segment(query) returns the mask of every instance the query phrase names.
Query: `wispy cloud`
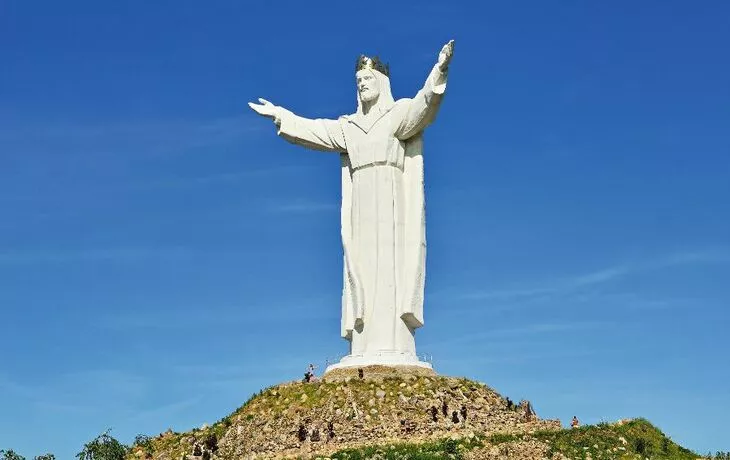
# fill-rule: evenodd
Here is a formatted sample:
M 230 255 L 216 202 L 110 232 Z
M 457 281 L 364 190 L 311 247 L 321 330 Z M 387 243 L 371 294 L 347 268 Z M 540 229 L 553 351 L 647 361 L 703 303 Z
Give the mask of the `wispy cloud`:
M 339 210 L 339 202 L 323 202 L 311 201 L 300 199 L 295 199 L 291 201 L 282 203 L 271 204 L 269 208 L 271 212 L 279 213 L 306 214 L 328 212 Z
M 198 176 L 184 177 L 169 177 L 131 185 L 130 188 L 139 189 L 177 188 L 213 185 L 227 183 L 234 183 L 254 179 L 276 178 L 286 175 L 305 174 L 313 168 L 305 166 L 278 166 L 267 168 L 256 168 L 231 172 L 225 172 Z
M 164 311 L 152 308 L 133 311 L 128 310 L 106 314 L 92 319 L 97 327 L 108 329 L 128 331 L 133 329 L 146 330 L 154 329 L 161 330 L 182 330 L 215 327 L 239 327 L 243 325 L 260 325 L 264 323 L 307 322 L 335 318 L 340 312 L 336 309 L 330 310 L 319 308 L 320 305 L 336 305 L 335 299 L 330 295 L 308 299 L 299 299 L 290 303 L 270 304 L 247 304 L 224 306 L 208 306 L 186 305 Z
M 144 397 L 149 388 L 149 382 L 144 378 L 135 374 L 115 369 L 94 369 L 88 370 L 64 373 L 42 382 L 19 382 L 0 376 L 0 389 L 26 401 L 41 412 L 51 411 L 77 414 L 82 413 L 102 413 L 111 406 L 124 407 L 137 401 Z
M 82 248 L 77 250 L 57 251 L 40 251 L 36 250 L 26 251 L 21 250 L 0 252 L 0 265 L 15 265 L 54 264 L 72 262 L 98 262 L 102 261 L 125 262 L 134 262 L 153 259 L 172 260 L 179 260 L 191 257 L 192 250 L 182 247 L 175 247 L 169 248 L 153 247 L 127 247 L 123 248 Z
M 490 364 L 502 364 L 506 363 L 511 366 L 522 363 L 554 362 L 561 359 L 577 359 L 595 356 L 597 352 L 593 349 L 583 348 L 572 348 L 574 349 L 546 350 L 539 350 L 533 349 L 525 351 L 517 351 L 511 350 L 507 353 L 495 353 L 471 354 L 462 358 L 450 359 L 448 365 L 453 366 L 459 364 L 472 368 L 477 365 Z
M 147 421 L 164 421 L 169 423 L 175 416 L 201 403 L 203 399 L 202 396 L 193 397 L 184 399 L 170 403 L 147 409 L 137 410 L 127 419 L 129 421 L 141 423 Z
M 233 142 L 264 130 L 267 125 L 249 116 L 238 116 L 204 120 L 153 120 L 111 121 L 99 123 L 72 122 L 66 123 L 42 123 L 30 125 L 17 125 L 0 129 L 0 145 L 4 150 L 28 153 L 41 151 L 46 152 L 60 152 L 84 155 L 117 152 L 129 152 L 139 154 L 166 154 L 223 143 Z
M 603 284 L 610 282 L 628 274 L 631 270 L 626 266 L 617 266 L 593 272 L 566 277 L 549 282 L 542 285 L 517 287 L 508 289 L 498 289 L 490 290 L 482 289 L 459 293 L 451 293 L 449 297 L 464 300 L 474 300 L 515 301 L 528 302 L 546 299 L 571 293 L 576 293 Z M 443 295 L 442 292 L 435 295 Z
M 443 296 L 464 300 L 487 300 L 528 302 L 538 300 L 544 300 L 555 297 L 569 295 L 577 295 L 624 278 L 652 271 L 684 266 L 702 264 L 723 264 L 730 263 L 730 248 L 722 247 L 708 249 L 678 252 L 641 261 L 631 262 L 581 274 L 563 277 L 536 285 L 526 285 L 503 289 L 481 289 L 464 292 L 443 291 L 434 295 Z
M 12 380 L 7 377 L 0 375 L 0 387 L 1 393 L 6 394 L 12 395 L 13 397 L 26 398 L 30 398 L 35 396 L 35 392 L 31 388 L 26 385 L 21 384 Z
M 730 263 L 730 247 L 719 246 L 719 247 L 680 252 L 668 255 L 653 261 L 648 262 L 645 266 L 646 269 L 658 269 L 667 267 L 696 264 L 723 264 Z
M 423 348 L 438 348 L 447 345 L 461 344 L 461 345 L 478 342 L 482 344 L 488 341 L 496 341 L 501 342 L 507 340 L 532 340 L 540 336 L 576 330 L 592 330 L 605 329 L 612 324 L 607 322 L 587 321 L 571 321 L 569 322 L 541 322 L 523 325 L 518 327 L 498 328 L 492 328 L 486 327 L 481 331 L 476 333 L 457 336 L 446 339 L 423 343 Z

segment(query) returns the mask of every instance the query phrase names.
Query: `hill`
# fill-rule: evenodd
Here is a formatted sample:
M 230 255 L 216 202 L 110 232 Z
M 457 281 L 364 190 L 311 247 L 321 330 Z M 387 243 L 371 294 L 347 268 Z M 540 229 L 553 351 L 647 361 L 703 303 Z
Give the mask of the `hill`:
M 570 459 L 696 459 L 696 455 L 674 443 L 645 419 L 565 430 L 557 420 L 540 420 L 527 400 L 516 405 L 484 384 L 466 379 L 399 371 L 389 368 L 366 368 L 362 379 L 353 373 L 329 374 L 323 382 L 291 382 L 264 389 L 231 414 L 212 425 L 182 433 L 168 431 L 131 450 L 129 459 L 180 460 L 292 458 L 369 459 L 538 459 L 543 458 Z

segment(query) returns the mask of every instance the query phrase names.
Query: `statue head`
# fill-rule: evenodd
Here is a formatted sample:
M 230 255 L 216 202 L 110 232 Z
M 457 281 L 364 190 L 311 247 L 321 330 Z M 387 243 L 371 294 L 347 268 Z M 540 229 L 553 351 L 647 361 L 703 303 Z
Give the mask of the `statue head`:
M 389 108 L 394 103 L 390 88 L 389 73 L 389 67 L 381 62 L 377 57 L 371 58 L 364 56 L 359 56 L 356 67 L 356 80 L 358 100 L 358 113 L 363 113 L 364 106 L 371 108 L 376 107 Z
M 356 82 L 359 98 L 362 102 L 371 103 L 375 102 L 380 94 L 380 86 L 374 71 L 370 69 L 361 69 L 356 74 Z

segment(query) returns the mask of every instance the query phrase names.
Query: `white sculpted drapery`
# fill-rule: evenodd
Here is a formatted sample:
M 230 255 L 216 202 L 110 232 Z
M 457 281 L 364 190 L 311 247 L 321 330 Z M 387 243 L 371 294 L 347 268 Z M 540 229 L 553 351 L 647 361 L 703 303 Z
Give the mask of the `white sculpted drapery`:
M 344 358 L 338 367 L 358 366 L 372 364 L 429 366 L 417 360 L 415 344 L 415 330 L 423 325 L 423 299 L 425 275 L 425 219 L 423 173 L 423 130 L 434 119 L 446 87 L 446 66 L 436 64 L 430 73 L 424 86 L 414 98 L 394 101 L 390 91 L 389 77 L 379 69 L 368 68 L 370 84 L 376 84 L 377 99 L 366 110 L 363 92 L 368 89 L 366 83 L 360 87 L 357 112 L 337 119 L 306 119 L 280 107 L 272 111 L 279 135 L 292 143 L 317 150 L 340 153 L 342 168 L 342 201 L 341 218 L 344 255 L 344 276 L 341 335 L 350 342 L 350 354 Z M 453 46 L 451 42 L 444 49 L 450 52 Z M 266 106 L 275 107 L 263 99 Z

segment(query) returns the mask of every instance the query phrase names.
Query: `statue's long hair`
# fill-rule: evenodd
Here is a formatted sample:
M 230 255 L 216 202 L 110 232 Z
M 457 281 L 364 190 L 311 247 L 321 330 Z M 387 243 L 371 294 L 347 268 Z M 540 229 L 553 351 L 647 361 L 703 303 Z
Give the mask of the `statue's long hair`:
M 371 109 L 383 111 L 390 109 L 394 104 L 394 99 L 392 95 L 389 77 L 375 69 L 368 69 L 374 76 L 377 82 L 379 90 L 379 94 L 377 102 Z M 362 102 L 359 93 L 356 88 L 357 104 L 357 112 L 359 115 L 363 115 L 363 111 Z

